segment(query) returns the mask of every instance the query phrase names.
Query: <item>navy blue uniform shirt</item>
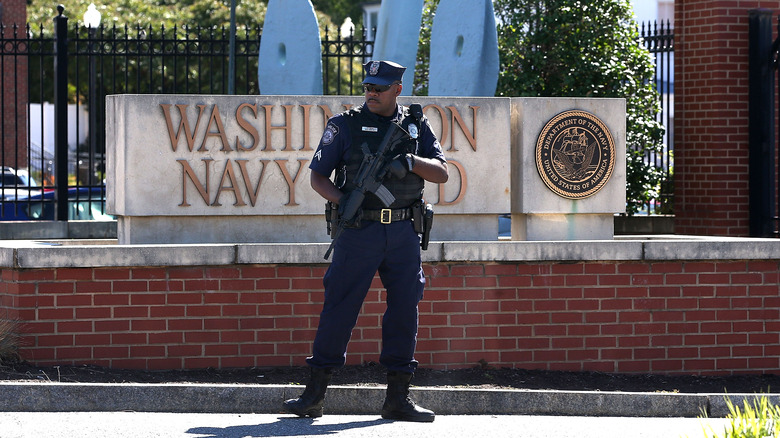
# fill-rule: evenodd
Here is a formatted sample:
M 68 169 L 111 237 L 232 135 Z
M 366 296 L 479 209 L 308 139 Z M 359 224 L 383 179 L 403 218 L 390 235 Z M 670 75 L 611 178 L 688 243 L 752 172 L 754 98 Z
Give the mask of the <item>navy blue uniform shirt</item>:
M 339 163 L 347 161 L 351 146 L 352 137 L 343 112 L 330 118 L 320 141 L 309 168 L 324 176 L 330 176 Z M 418 147 L 418 156 L 426 158 L 434 158 L 446 163 L 442 149 L 427 120 L 423 118 L 424 122 L 419 128 Z M 402 113 L 402 106 L 398 105 L 395 115 L 389 118 L 373 115 L 381 120 L 398 122 Z M 363 103 L 363 111 L 369 111 Z

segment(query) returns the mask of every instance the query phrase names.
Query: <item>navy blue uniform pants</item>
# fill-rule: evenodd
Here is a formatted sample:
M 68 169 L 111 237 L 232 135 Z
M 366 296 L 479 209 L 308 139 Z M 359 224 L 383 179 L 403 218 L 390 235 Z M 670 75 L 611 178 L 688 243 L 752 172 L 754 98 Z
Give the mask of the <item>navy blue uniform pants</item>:
M 378 272 L 386 293 L 387 307 L 382 319 L 382 349 L 379 362 L 389 370 L 411 373 L 416 369 L 417 362 L 414 358 L 418 323 L 418 303 L 422 299 L 425 280 L 421 264 L 419 236 L 415 233 L 410 220 L 384 224 L 367 220 L 360 229 L 345 229 L 335 244 L 332 263 L 323 278 L 324 290 L 324 303 L 313 347 L 313 355 L 306 360 L 313 367 L 340 367 L 345 365 L 347 346 L 364 300 L 374 276 Z

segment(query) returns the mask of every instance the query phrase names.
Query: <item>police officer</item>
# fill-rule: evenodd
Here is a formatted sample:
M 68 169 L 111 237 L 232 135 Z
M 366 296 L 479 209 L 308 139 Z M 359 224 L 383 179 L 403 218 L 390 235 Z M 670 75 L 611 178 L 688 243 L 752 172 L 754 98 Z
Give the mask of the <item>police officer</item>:
M 409 139 L 393 149 L 388 156 L 389 176 L 382 182 L 394 196 L 396 201 L 387 207 L 369 191 L 362 203 L 358 223 L 344 229 L 336 241 L 332 262 L 324 277 L 324 303 L 311 357 L 306 359 L 311 371 L 311 377 L 301 397 L 284 402 L 284 410 L 300 416 L 317 417 L 322 416 L 323 400 L 334 369 L 345 365 L 347 344 L 372 280 L 377 270 L 386 292 L 386 309 L 382 324 L 382 349 L 379 361 L 387 370 L 387 394 L 381 413 L 384 419 L 429 422 L 434 420 L 434 412 L 417 406 L 409 397 L 409 384 L 418 363 L 414 358 L 418 321 L 418 302 L 422 299 L 425 279 L 421 263 L 420 239 L 411 221 L 411 207 L 421 199 L 425 180 L 441 184 L 448 180 L 447 164 L 440 145 L 426 119 L 421 114 L 413 115 L 408 108 L 397 104 L 397 98 L 402 90 L 402 77 L 406 67 L 390 61 L 370 61 L 364 65 L 365 104 L 333 117 L 329 120 L 310 166 L 312 188 L 328 201 L 343 207 L 355 187 L 354 179 L 366 152 L 360 147 L 365 144 L 375 153 L 391 123 L 397 123 L 410 134 Z M 329 177 L 337 169 L 344 169 L 345 179 L 339 178 L 339 188 Z

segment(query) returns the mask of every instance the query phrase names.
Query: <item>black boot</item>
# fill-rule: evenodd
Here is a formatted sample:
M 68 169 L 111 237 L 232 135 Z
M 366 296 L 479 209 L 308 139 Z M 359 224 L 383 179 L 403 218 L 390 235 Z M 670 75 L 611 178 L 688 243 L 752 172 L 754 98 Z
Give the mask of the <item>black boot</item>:
M 417 422 L 433 422 L 435 418 L 435 414 L 430 410 L 418 406 L 409 398 L 409 386 L 413 374 L 409 373 L 396 372 L 390 371 L 387 376 L 387 395 L 381 413 L 382 418 L 386 419 Z
M 332 369 L 328 368 L 311 368 L 311 377 L 305 388 L 304 392 L 296 399 L 291 399 L 284 402 L 283 407 L 284 411 L 290 413 L 303 417 L 309 417 L 313 418 L 322 416 L 325 393 L 332 376 Z

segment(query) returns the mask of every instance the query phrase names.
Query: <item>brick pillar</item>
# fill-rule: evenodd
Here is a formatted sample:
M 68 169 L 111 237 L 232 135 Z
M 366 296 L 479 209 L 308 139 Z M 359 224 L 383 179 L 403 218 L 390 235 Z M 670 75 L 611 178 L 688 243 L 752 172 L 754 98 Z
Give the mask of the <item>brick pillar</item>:
M 28 61 L 27 56 L 16 56 L 7 54 L 2 56 L 0 83 L 2 90 L 2 120 L 0 120 L 0 135 L 2 139 L 2 151 L 0 151 L 0 164 L 16 168 L 27 168 L 27 130 L 28 86 L 27 78 L 28 70 Z M 4 25 L 3 38 L 8 42 L 15 39 L 24 40 L 26 32 L 26 0 L 2 0 L 0 15 L 0 24 Z M 6 44 L 6 51 L 22 51 L 26 44 Z
M 748 10 L 758 8 L 767 8 L 780 13 L 780 1 L 738 0 L 676 0 L 675 5 L 675 214 L 675 229 L 678 234 L 745 236 L 749 235 L 748 150 Z

